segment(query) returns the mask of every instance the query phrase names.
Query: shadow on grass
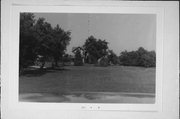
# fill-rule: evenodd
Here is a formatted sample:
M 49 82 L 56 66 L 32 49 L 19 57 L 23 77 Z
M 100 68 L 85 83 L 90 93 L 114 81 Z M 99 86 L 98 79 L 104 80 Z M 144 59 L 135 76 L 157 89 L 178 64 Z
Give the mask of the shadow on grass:
M 29 94 L 21 94 L 21 96 L 20 101 L 24 101 L 27 102 L 25 101 L 32 102 L 68 102 L 71 100 L 69 99 L 63 95 L 56 96 L 52 94 L 44 93 L 33 93 L 35 94 L 31 93 Z
M 60 71 L 68 71 L 71 69 L 65 69 L 64 67 L 60 67 L 56 68 L 49 67 L 44 69 L 36 68 L 26 68 L 20 75 L 20 76 L 35 77 L 41 76 L 46 74 L 47 73 L 54 73 Z
M 64 91 L 65 92 L 60 92 L 52 93 L 52 95 L 56 96 L 60 96 L 58 97 L 62 96 L 67 97 L 65 96 L 72 95 L 74 97 L 84 98 L 90 100 L 100 99 L 102 97 L 100 96 L 86 93 L 72 93 Z
M 129 97 L 130 95 L 130 97 L 143 98 L 154 98 L 155 96 L 155 94 L 146 94 L 142 95 L 136 94 L 120 94 L 125 97 Z
M 93 100 L 102 98 L 101 97 L 101 96 L 89 94 L 84 94 L 84 98 L 88 99 L 89 100 Z
M 129 94 L 128 93 L 126 94 L 104 94 L 106 93 L 102 94 L 97 92 L 96 94 L 90 93 L 64 93 L 59 95 L 65 95 L 63 96 L 68 95 L 72 95 L 74 97 L 84 98 L 88 100 L 93 100 L 100 99 L 106 97 L 115 97 L 119 98 L 119 96 L 124 97 L 129 97 L 144 98 L 153 98 L 156 96 L 153 94 L 131 94 L 133 93 Z

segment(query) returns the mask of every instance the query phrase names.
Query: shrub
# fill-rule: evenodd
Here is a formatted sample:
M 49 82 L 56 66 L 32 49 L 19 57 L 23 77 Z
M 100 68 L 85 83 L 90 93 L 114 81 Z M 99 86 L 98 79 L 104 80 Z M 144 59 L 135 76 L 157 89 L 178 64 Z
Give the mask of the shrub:
M 121 63 L 123 64 L 121 65 L 130 66 L 135 66 L 150 67 L 155 67 L 156 65 L 156 55 L 155 51 L 148 51 L 141 47 L 139 49 L 135 51 L 127 52 L 128 51 L 121 52 L 121 54 L 119 58 Z

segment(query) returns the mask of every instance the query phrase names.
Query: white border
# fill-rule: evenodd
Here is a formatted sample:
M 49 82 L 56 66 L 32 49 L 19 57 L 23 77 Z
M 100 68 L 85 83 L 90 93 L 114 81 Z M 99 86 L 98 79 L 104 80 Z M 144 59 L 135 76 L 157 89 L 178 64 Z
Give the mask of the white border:
M 83 5 L 77 6 L 72 4 L 72 6 L 69 5 L 70 3 L 59 6 L 43 6 L 19 5 L 19 3 L 15 4 L 9 4 L 6 2 L 8 8 L 3 8 L 9 11 L 8 16 L 6 16 L 7 21 L 5 21 L 10 23 L 7 29 L 11 32 L 7 33 L 4 33 L 4 37 L 2 33 L 2 36 L 8 41 L 3 40 L 2 45 L 2 74 L 2 78 L 6 79 L 6 81 L 2 81 L 2 84 L 8 86 L 2 89 L 3 96 L 2 101 L 6 99 L 6 103 L 2 105 L 7 112 L 14 110 L 29 110 L 33 111 L 38 110 L 56 110 L 55 113 L 58 110 L 81 110 L 79 111 L 86 110 L 121 110 L 121 112 L 149 112 L 159 113 L 164 109 L 162 105 L 164 98 L 162 97 L 166 94 L 162 92 L 164 91 L 163 86 L 168 84 L 164 84 L 163 79 L 165 79 L 164 68 L 166 68 L 165 64 L 163 64 L 164 60 L 163 38 L 164 34 L 163 29 L 164 31 L 164 20 L 165 8 L 161 6 L 162 7 L 155 7 L 154 3 L 150 4 L 154 7 L 147 7 L 148 5 L 143 3 L 141 8 L 141 4 L 139 2 L 135 2 L 128 4 L 122 2 L 126 7 L 121 6 L 120 4 L 116 5 L 115 4 L 109 5 L 105 4 L 104 6 L 97 4 L 97 6 L 91 3 L 90 6 Z M 19 46 L 18 48 L 19 42 L 19 12 L 56 12 L 61 13 L 59 12 L 66 13 L 123 13 L 127 14 L 128 13 L 133 14 L 131 13 L 138 14 L 157 14 L 157 40 L 156 44 L 158 49 L 156 50 L 157 54 L 156 87 L 156 104 L 99 104 L 77 103 L 26 103 L 18 102 L 18 69 L 18 54 Z M 4 94 L 4 89 L 8 93 Z M 173 4 L 171 6 L 177 6 Z M 167 4 L 163 5 L 166 6 Z

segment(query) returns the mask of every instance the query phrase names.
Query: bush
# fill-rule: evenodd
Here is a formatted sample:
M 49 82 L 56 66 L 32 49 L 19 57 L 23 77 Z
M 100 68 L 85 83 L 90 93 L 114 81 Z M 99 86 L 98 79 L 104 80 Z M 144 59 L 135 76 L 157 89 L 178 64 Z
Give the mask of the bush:
M 112 51 L 114 50 L 109 50 L 108 56 L 108 60 L 109 64 L 111 64 L 115 65 L 120 64 L 120 62 L 118 56 Z
M 119 58 L 120 58 L 120 63 L 121 61 L 122 65 L 129 66 L 135 66 L 150 67 L 155 67 L 156 65 L 156 55 L 155 51 L 148 51 L 141 47 L 136 51 L 126 52 L 128 51 L 121 52 L 121 54 Z

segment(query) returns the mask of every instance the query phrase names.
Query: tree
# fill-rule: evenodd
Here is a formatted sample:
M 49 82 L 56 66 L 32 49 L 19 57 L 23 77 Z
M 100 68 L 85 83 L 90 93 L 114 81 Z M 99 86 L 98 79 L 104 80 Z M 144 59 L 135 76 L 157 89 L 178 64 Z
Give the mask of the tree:
M 38 39 L 37 46 L 35 49 L 37 57 L 38 55 L 42 56 L 41 65 L 41 70 L 44 67 L 45 63 L 46 60 L 52 57 L 52 53 L 51 49 L 53 44 L 52 39 L 53 41 L 53 29 L 50 23 L 44 21 L 46 20 L 43 18 L 39 18 L 34 26 L 35 32 L 35 37 Z
M 69 43 L 71 39 L 70 34 L 71 36 L 71 32 L 69 31 L 65 31 L 58 26 L 60 25 L 57 25 L 53 30 L 53 39 L 51 47 L 52 56 L 54 59 L 55 66 L 58 66 L 58 62 L 59 60 L 63 61 L 63 56 L 65 53 L 67 45 L 69 45 Z
M 34 62 L 34 61 L 36 58 L 35 48 L 37 43 L 37 40 L 34 34 L 34 25 L 35 21 L 34 16 L 35 18 L 34 14 L 28 13 L 21 13 L 20 16 L 20 49 L 19 53 L 20 53 L 19 57 L 20 73 L 22 69 L 29 66 L 30 64 L 31 66 Z
M 151 52 L 146 53 L 141 56 L 142 57 L 141 60 L 141 64 L 139 65 L 146 67 L 155 67 L 156 65 L 155 61 L 156 63 L 155 52 L 153 51 L 149 51 Z
M 37 60 L 41 62 L 41 68 L 43 68 L 45 64 L 46 60 L 53 59 L 52 62 L 55 63 L 55 66 L 58 66 L 58 61 L 61 59 L 63 62 L 63 54 L 65 53 L 66 47 L 69 44 L 71 37 L 70 38 L 71 32 L 69 31 L 65 31 L 58 26 L 60 25 L 58 25 L 54 28 L 52 28 L 51 24 L 47 22 L 46 22 L 44 18 L 39 18 L 37 21 L 33 18 L 35 17 L 34 14 L 30 13 L 21 13 L 20 16 L 20 56 L 19 60 L 20 64 L 20 71 L 21 69 L 21 68 L 25 68 L 31 65 L 34 65 L 37 59 L 39 58 L 42 60 Z
M 106 55 L 107 55 L 108 51 L 107 53 L 108 46 L 108 42 L 107 42 L 104 40 L 98 39 L 98 40 L 92 36 L 90 36 L 90 38 L 89 36 L 87 40 L 86 38 L 85 45 L 84 43 L 83 47 L 85 51 L 86 62 L 89 63 L 97 63 L 97 60 L 102 57 Z
M 119 64 L 119 59 L 117 55 L 112 51 L 114 50 L 109 50 L 108 53 L 108 59 L 110 63 L 115 64 L 113 65 Z
M 36 31 L 37 36 L 39 40 L 38 48 L 36 49 L 37 53 L 37 54 L 41 55 L 46 59 L 42 61 L 44 61 L 48 59 L 54 59 L 52 60 L 52 64 L 53 68 L 55 65 L 57 68 L 58 64 L 58 60 L 59 62 L 60 58 L 63 63 L 63 55 L 65 52 L 67 44 L 68 45 L 71 38 L 70 37 L 71 32 L 69 31 L 65 31 L 58 26 L 60 25 L 58 25 L 54 28 L 52 28 L 51 24 L 47 23 L 44 18 L 39 18 L 35 25 Z
M 121 53 L 120 58 L 119 56 L 121 63 L 122 61 L 122 65 L 129 66 L 135 66 L 150 67 L 155 67 L 156 65 L 156 55 L 155 51 L 148 51 L 146 50 L 142 47 L 138 48 L 138 50 L 129 52 L 126 51 L 122 52 Z

